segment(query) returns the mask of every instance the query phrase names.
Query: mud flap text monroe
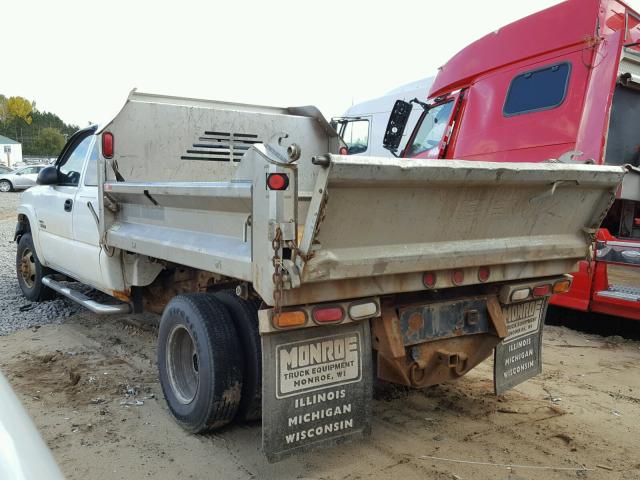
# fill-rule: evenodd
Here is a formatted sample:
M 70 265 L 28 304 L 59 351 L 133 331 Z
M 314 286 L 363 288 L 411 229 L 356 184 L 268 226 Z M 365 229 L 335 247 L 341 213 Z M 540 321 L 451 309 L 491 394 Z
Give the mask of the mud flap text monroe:
M 263 449 L 270 461 L 277 461 L 294 453 L 314 447 L 332 445 L 370 433 L 370 420 L 372 379 L 370 334 L 368 322 L 345 326 L 316 328 L 313 335 L 309 335 L 309 330 L 286 332 L 262 336 L 263 369 Z

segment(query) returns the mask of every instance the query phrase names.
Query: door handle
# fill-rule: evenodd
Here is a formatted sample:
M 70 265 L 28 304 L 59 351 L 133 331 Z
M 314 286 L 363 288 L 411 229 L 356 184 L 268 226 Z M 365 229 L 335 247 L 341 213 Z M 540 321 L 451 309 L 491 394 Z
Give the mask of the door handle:
M 72 210 L 73 201 L 70 199 L 66 199 L 64 203 L 64 211 L 67 212 L 71 212 Z

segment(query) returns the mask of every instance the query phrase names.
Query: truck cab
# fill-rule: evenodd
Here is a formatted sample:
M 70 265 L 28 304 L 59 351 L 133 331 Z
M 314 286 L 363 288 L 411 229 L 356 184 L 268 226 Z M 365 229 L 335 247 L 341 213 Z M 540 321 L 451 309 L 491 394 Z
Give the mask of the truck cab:
M 391 157 L 391 153 L 383 147 L 382 140 L 395 101 L 399 99 L 409 101 L 415 98 L 424 99 L 435 77 L 427 77 L 416 81 L 402 85 L 378 97 L 353 105 L 346 110 L 342 116 L 332 118 L 331 124 L 344 141 L 349 155 L 369 155 Z M 409 134 L 415 125 L 421 113 L 417 110 L 412 113 L 405 130 Z M 408 139 L 407 134 L 401 143 L 405 144 Z
M 640 104 L 640 15 L 624 3 L 616 0 L 569 0 L 515 22 L 487 35 L 463 49 L 442 66 L 430 89 L 427 102 L 421 106 L 403 103 L 392 117 L 401 123 L 407 110 L 422 109 L 421 115 L 404 148 L 400 150 L 396 131 L 386 130 L 385 145 L 405 158 L 422 159 L 450 159 L 507 162 L 553 162 L 604 165 L 627 165 L 636 169 L 640 164 L 640 140 L 637 134 L 637 114 Z M 593 231 L 594 252 L 592 260 L 582 262 L 570 293 L 552 297 L 552 303 L 585 311 L 589 310 L 640 319 L 640 276 L 636 259 L 640 250 L 640 196 L 637 188 L 628 184 L 616 194 L 610 213 L 604 218 L 597 242 Z M 620 255 L 603 254 L 617 250 Z
M 97 221 L 98 202 L 98 185 L 97 170 L 98 148 L 96 137 L 97 125 L 79 131 L 72 136 L 62 150 L 54 166 L 46 167 L 49 173 L 55 172 L 58 181 L 52 185 L 45 185 L 25 191 L 20 209 L 24 209 L 21 218 L 26 220 L 28 213 L 38 219 L 39 235 L 33 236 L 37 252 L 43 262 L 54 270 L 71 276 L 99 288 L 105 288 L 103 263 L 96 265 L 100 251 Z M 74 255 L 69 255 L 69 251 L 73 251 Z

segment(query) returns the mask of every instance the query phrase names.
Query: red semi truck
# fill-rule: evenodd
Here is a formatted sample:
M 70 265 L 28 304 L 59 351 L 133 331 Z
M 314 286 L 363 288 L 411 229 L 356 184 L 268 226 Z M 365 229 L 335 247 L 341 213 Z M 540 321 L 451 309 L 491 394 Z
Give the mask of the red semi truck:
M 630 170 L 640 165 L 640 132 L 637 125 L 640 114 L 640 15 L 624 3 L 616 0 L 569 0 L 515 22 L 489 34 L 466 47 L 441 67 L 429 92 L 427 101 L 397 102 L 391 115 L 384 141 L 385 147 L 403 158 L 476 160 L 506 162 L 553 162 L 628 165 Z M 640 185 L 635 184 L 636 175 L 628 175 L 599 231 L 584 232 L 594 239 L 589 261 L 581 262 L 569 292 L 553 297 L 550 303 L 583 311 L 592 311 L 640 320 Z M 424 110 L 404 149 L 397 151 L 405 122 L 415 103 Z M 557 182 L 550 186 L 551 194 L 557 186 Z M 503 206 L 493 205 L 498 212 Z

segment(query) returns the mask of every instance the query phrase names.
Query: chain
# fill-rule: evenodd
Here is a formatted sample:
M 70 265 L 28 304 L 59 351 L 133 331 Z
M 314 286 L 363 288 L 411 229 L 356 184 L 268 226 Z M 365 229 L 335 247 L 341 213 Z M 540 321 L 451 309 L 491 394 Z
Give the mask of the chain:
M 282 304 L 284 288 L 284 271 L 280 251 L 286 244 L 294 253 L 302 258 L 305 262 L 314 256 L 312 251 L 305 255 L 301 252 L 294 241 L 290 241 L 284 242 L 282 238 L 282 231 L 280 226 L 276 226 L 275 235 L 272 241 L 272 248 L 274 253 L 272 259 L 272 264 L 274 268 L 272 276 L 272 280 L 275 288 L 273 294 L 275 315 L 279 316 L 282 310 Z M 315 238 L 323 221 L 326 214 L 326 205 L 328 198 L 326 195 L 320 207 L 319 221 L 317 222 L 314 233 Z
M 282 259 L 279 254 L 283 245 L 281 228 L 277 226 L 275 236 L 272 242 L 272 246 L 274 253 L 272 260 L 272 264 L 274 268 L 272 279 L 275 288 L 273 293 L 275 314 L 276 316 L 280 315 L 282 307 L 282 300 L 284 287 L 284 283 L 282 263 Z

